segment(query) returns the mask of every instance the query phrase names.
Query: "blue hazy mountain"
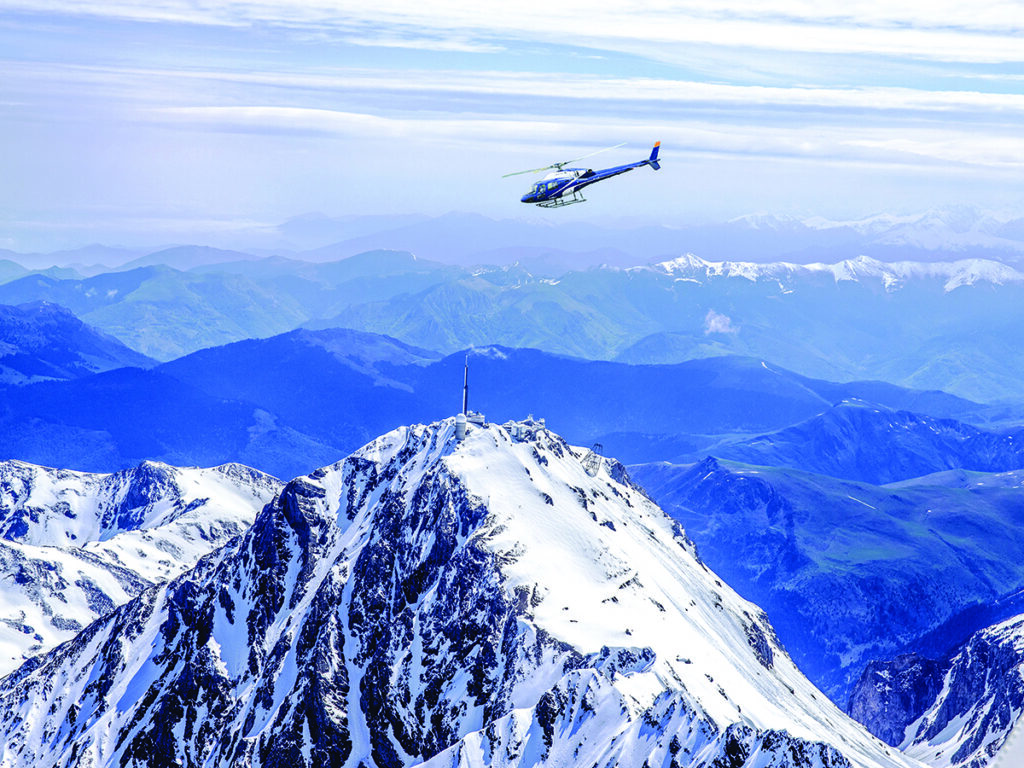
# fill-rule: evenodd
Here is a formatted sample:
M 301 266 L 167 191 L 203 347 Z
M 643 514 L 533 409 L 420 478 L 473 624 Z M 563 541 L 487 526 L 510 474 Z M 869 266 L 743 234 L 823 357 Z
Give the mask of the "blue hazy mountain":
M 244 275 L 268 290 L 288 296 L 301 306 L 309 326 L 334 327 L 332 323 L 317 323 L 317 318 L 331 317 L 352 305 L 384 300 L 397 295 L 414 294 L 466 274 L 465 270 L 421 259 L 402 251 L 375 251 L 356 255 L 343 260 L 319 263 L 272 257 L 256 261 L 229 262 L 195 269 L 196 273 L 232 273 Z
M 243 252 L 213 248 L 208 246 L 190 245 L 180 245 L 163 249 L 134 258 L 119 267 L 124 270 L 147 266 L 166 266 L 183 271 L 216 263 L 253 260 L 258 257 Z
M 103 472 L 127 468 L 146 458 L 184 466 L 213 466 L 223 463 L 216 457 L 229 455 L 250 467 L 272 466 L 284 476 L 295 476 L 314 462 L 332 462 L 340 455 L 336 449 L 278 422 L 275 416 L 248 402 L 218 398 L 158 371 L 124 368 L 71 381 L 51 382 L 2 389 L 5 409 L 0 421 L 0 459 L 15 458 L 44 465 Z
M 45 302 L 36 302 L 13 306 L 0 304 L 0 384 L 20 384 L 51 379 L 71 379 L 127 366 L 151 366 L 156 362 L 129 348 L 117 340 L 100 332 L 83 322 L 64 307 Z
M 264 340 L 249 340 L 198 352 L 160 366 L 158 371 L 218 398 L 248 401 L 273 414 L 279 422 L 336 447 L 343 454 L 373 438 L 379 425 L 399 424 L 411 413 L 433 410 L 410 382 L 416 380 L 419 369 L 439 359 L 440 355 L 382 336 L 338 329 L 315 331 L 301 329 Z M 455 412 L 461 377 L 456 375 L 448 382 L 452 404 L 443 413 Z
M 954 419 L 944 419 L 857 400 L 847 400 L 810 419 L 775 432 L 744 441 L 715 447 L 711 452 L 721 457 L 749 463 L 791 467 L 842 478 L 874 483 L 888 483 L 950 469 L 998 472 L 1024 467 L 1024 428 L 1018 427 L 996 431 L 982 429 Z
M 109 270 L 155 249 L 139 248 L 127 248 L 119 246 L 109 246 L 95 243 L 77 248 L 54 251 L 47 253 L 23 253 L 0 249 L 0 258 L 8 259 L 31 271 L 45 271 L 53 268 L 62 269 L 74 268 L 86 275 Z
M 221 463 L 216 456 L 233 456 L 235 461 L 257 467 L 272 467 L 275 475 L 289 478 L 334 461 L 372 437 L 367 430 L 424 409 L 408 384 L 388 378 L 391 368 L 410 369 L 437 359 L 437 355 L 380 337 L 336 330 L 319 332 L 298 331 L 267 340 L 241 342 L 228 346 L 225 353 L 210 349 L 151 371 L 127 368 L 70 382 L 13 387 L 3 392 L 5 407 L 0 415 L 0 451 L 2 457 L 91 471 L 112 471 L 130 466 L 145 458 L 177 464 L 208 466 Z M 457 397 L 461 378 L 451 386 Z
M 36 463 L 110 472 L 147 456 L 179 464 L 242 460 L 283 478 L 330 461 L 329 452 L 343 454 L 397 424 L 449 415 L 460 408 L 464 352 L 445 357 L 381 335 L 335 329 L 294 331 L 266 339 L 253 339 L 199 351 L 158 367 L 159 385 L 172 393 L 182 413 L 211 413 L 212 422 L 223 426 L 207 440 L 197 431 L 194 449 L 183 439 L 160 445 L 161 454 L 146 454 L 129 447 L 140 433 L 158 431 L 159 409 L 137 424 L 95 409 L 94 383 L 22 392 L 0 421 L 3 433 L 13 435 L 31 420 L 56 435 L 82 430 L 104 435 L 83 465 L 61 447 L 73 438 L 16 442 L 31 453 L 10 452 L 10 456 Z M 577 443 L 603 442 L 608 453 L 632 462 L 698 455 L 710 448 L 780 430 L 829 411 L 835 397 L 869 395 L 898 408 L 915 402 L 943 415 L 969 415 L 978 405 L 943 393 L 921 393 L 870 382 L 841 385 L 810 379 L 750 358 L 714 358 L 661 366 L 637 366 L 572 358 L 533 350 L 488 347 L 471 352 L 471 405 L 500 421 L 534 412 Z M 137 374 L 105 378 L 103 391 L 117 390 L 110 402 L 141 403 L 154 396 L 146 390 L 152 380 Z M 256 455 L 245 433 L 262 434 L 267 425 L 289 431 L 292 454 Z M 171 421 L 185 417 L 166 412 Z M 71 422 L 60 414 L 77 414 Z
M 712 262 L 688 256 L 632 268 L 607 267 L 535 273 L 521 264 L 471 268 L 446 265 L 404 252 L 376 250 L 342 258 L 344 249 L 256 259 L 247 254 L 191 247 L 147 255 L 144 260 L 167 260 L 181 266 L 222 258 L 229 260 L 181 271 L 163 265 L 77 279 L 54 279 L 29 275 L 0 286 L 0 300 L 11 304 L 43 299 L 66 305 L 88 322 L 146 354 L 165 360 L 196 350 L 246 338 L 270 336 L 303 325 L 310 328 L 345 327 L 392 336 L 414 346 L 450 353 L 476 345 L 528 347 L 595 360 L 661 364 L 720 355 L 756 356 L 808 376 L 829 380 L 872 379 L 923 390 L 940 389 L 979 401 L 1018 399 L 1024 377 L 1024 348 L 1015 342 L 1024 309 L 1024 274 L 1004 264 L 973 258 L 950 262 L 904 262 L 888 264 L 863 257 L 826 264 Z M 486 243 L 493 258 L 529 247 L 504 244 L 501 239 Z M 615 244 L 579 242 L 579 246 L 615 251 Z M 548 254 L 565 263 L 574 250 Z
M 106 273 L 83 279 L 57 279 L 41 275 L 31 275 L 0 286 L 0 302 L 15 303 L 43 300 L 61 304 L 90 324 L 117 338 L 129 346 L 155 358 L 166 360 L 196 349 L 254 336 L 269 336 L 292 328 L 306 318 L 298 301 L 261 286 L 241 275 L 224 274 L 194 275 L 162 266 L 150 266 L 119 272 Z
M 763 607 L 798 666 L 834 700 L 844 706 L 849 688 L 870 659 L 890 658 L 910 647 L 935 647 L 921 640 L 924 635 L 948 636 L 950 620 L 969 608 L 990 603 L 1024 583 L 1024 529 L 1018 524 L 1024 512 L 1024 471 L 1000 475 L 964 474 L 954 483 L 947 474 L 895 486 L 875 486 L 787 469 L 760 467 L 710 459 L 690 465 L 650 464 L 630 466 L 632 476 L 664 510 L 681 522 L 709 566 L 743 595 Z
M 0 284 L 8 282 L 22 277 L 30 273 L 28 269 L 16 262 L 6 258 L 0 258 Z M 4 256 L 4 252 L 0 251 L 0 257 Z
M 970 413 L 978 405 L 943 393 L 922 393 L 870 382 L 839 384 L 808 379 L 756 360 L 741 358 L 713 358 L 662 366 L 634 366 L 553 355 L 536 350 L 488 347 L 471 351 L 471 404 L 501 421 L 531 412 L 546 416 L 554 427 L 576 440 L 590 442 L 618 432 L 622 443 L 609 438 L 606 447 L 615 453 L 629 441 L 642 445 L 652 434 L 675 440 L 681 435 L 696 435 L 703 445 L 716 442 L 723 433 L 749 435 L 803 421 L 830 408 L 835 397 L 872 394 L 889 405 L 923 404 L 944 415 Z M 275 413 L 292 413 L 310 427 L 323 421 L 322 408 L 335 415 L 335 424 L 365 422 L 369 432 L 416 408 L 429 419 L 449 414 L 460 407 L 464 352 L 433 360 L 439 356 L 388 337 L 335 329 L 299 331 L 264 340 L 252 340 L 198 352 L 161 366 L 159 370 L 220 397 L 247 399 Z
M 618 429 L 668 434 L 742 430 L 744 434 L 755 433 L 771 425 L 787 425 L 829 407 L 827 402 L 802 383 L 769 371 L 756 361 L 731 359 L 695 361 L 674 366 L 637 366 L 580 360 L 536 351 L 489 347 L 471 353 L 471 404 L 499 421 L 533 411 L 576 440 L 588 442 Z M 335 329 L 319 331 L 299 331 L 264 340 L 254 340 L 198 352 L 161 366 L 159 370 L 219 397 L 247 399 L 284 418 L 291 425 L 346 446 L 361 444 L 350 440 L 369 439 L 375 429 L 402 423 L 413 413 L 433 420 L 459 410 L 465 353 L 440 358 L 387 337 Z M 343 349 L 358 363 L 344 358 Z
M 594 269 L 568 272 L 555 279 L 520 274 L 518 281 L 495 280 L 496 268 L 449 280 L 422 291 L 354 305 L 317 325 L 333 324 L 390 335 L 413 344 L 449 352 L 475 344 L 526 346 L 593 359 L 613 359 L 633 363 L 667 363 L 728 353 L 763 358 L 803 374 L 831 380 L 876 379 L 920 389 L 942 389 L 977 400 L 1017 397 L 1024 374 L 1024 351 L 1014 342 L 1024 308 L 1024 274 L 998 263 L 973 260 L 936 264 L 905 263 L 890 265 L 864 258 L 839 263 L 802 266 L 792 264 L 712 263 L 690 256 L 647 267 Z
M 136 349 L 164 361 L 192 351 L 252 337 L 266 337 L 292 329 L 313 318 L 335 315 L 354 303 L 383 300 L 398 294 L 417 293 L 464 271 L 417 259 L 408 253 L 380 252 L 362 254 L 342 262 L 315 264 L 274 257 L 257 259 L 233 252 L 191 247 L 166 250 L 143 257 L 139 262 L 157 261 L 161 263 L 81 278 L 80 276 L 31 274 L 0 285 L 0 302 L 17 303 L 43 300 L 65 305 L 81 318 Z M 163 265 L 163 259 L 182 267 L 202 263 L 186 271 Z M 211 268 L 206 260 L 231 259 Z

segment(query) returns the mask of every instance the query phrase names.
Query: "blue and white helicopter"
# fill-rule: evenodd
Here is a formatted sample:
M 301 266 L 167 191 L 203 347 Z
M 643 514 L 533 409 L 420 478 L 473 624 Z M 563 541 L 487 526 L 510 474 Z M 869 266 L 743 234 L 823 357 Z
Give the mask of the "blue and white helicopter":
M 657 141 L 654 146 L 649 157 L 644 160 L 600 170 L 580 168 L 564 168 L 569 164 L 608 150 L 625 146 L 621 144 L 594 152 L 575 159 L 554 164 L 541 168 L 505 174 L 502 178 L 527 173 L 537 173 L 551 169 L 555 170 L 535 183 L 529 192 L 522 196 L 521 202 L 549 208 L 560 207 L 585 201 L 580 192 L 584 187 L 643 166 L 649 166 L 656 170 L 661 169 L 658 158 L 661 141 Z

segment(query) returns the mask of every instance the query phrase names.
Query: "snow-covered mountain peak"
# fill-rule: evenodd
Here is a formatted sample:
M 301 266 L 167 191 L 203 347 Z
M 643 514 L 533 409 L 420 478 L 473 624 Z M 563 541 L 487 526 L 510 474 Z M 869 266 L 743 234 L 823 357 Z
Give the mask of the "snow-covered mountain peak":
M 229 464 L 207 469 L 179 468 L 152 461 L 114 474 L 96 474 L 49 468 L 11 460 L 0 464 L 0 675 L 8 673 L 29 656 L 41 653 L 72 637 L 85 626 L 152 585 L 164 582 L 193 566 L 198 559 L 244 531 L 262 507 L 283 485 L 276 479 L 243 465 Z
M 670 275 L 677 273 L 684 273 L 692 271 L 707 271 L 712 264 L 700 258 L 691 253 L 687 253 L 673 259 L 658 263 L 653 265 L 652 269 L 658 270 Z
M 552 765 L 739 764 L 755 754 L 772 766 L 908 766 L 914 764 L 880 744 L 831 705 L 793 666 L 761 611 L 735 594 L 702 565 L 682 531 L 629 481 L 620 465 L 569 445 L 537 422 L 471 425 L 464 442 L 456 439 L 453 419 L 391 431 L 336 464 L 290 482 L 245 533 L 175 581 L 124 606 L 40 662 L 0 682 L 0 738 L 12 766 L 46 763 L 52 755 L 75 755 L 57 764 L 138 765 L 173 760 L 192 765 Z

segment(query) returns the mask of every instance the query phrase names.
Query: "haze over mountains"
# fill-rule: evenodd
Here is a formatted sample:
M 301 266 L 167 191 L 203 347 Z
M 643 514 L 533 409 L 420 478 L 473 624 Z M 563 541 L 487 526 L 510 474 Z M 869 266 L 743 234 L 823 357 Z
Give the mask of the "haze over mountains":
M 0 284 L 0 303 L 16 305 L 41 300 L 63 305 L 85 321 L 147 355 L 164 361 L 215 345 L 285 332 L 301 325 L 313 328 L 342 327 L 380 333 L 441 354 L 487 344 L 536 348 L 555 353 L 633 363 L 669 363 L 730 353 L 758 357 L 806 375 L 832 380 L 875 379 L 919 389 L 939 389 L 981 402 L 1015 398 L 1024 379 L 1024 354 L 1014 341 L 1024 297 L 1024 274 L 1013 266 L 1021 253 L 1008 246 L 1002 251 L 956 239 L 940 239 L 944 250 L 907 250 L 900 257 L 927 260 L 881 262 L 856 249 L 845 261 L 832 249 L 827 262 L 805 263 L 774 261 L 797 252 L 745 246 L 742 261 L 724 261 L 726 236 L 686 257 L 685 230 L 672 231 L 677 244 L 657 260 L 636 229 L 623 231 L 643 256 L 631 252 L 616 266 L 597 267 L 584 255 L 545 267 L 529 260 L 479 267 L 452 265 L 470 237 L 443 253 L 431 253 L 449 264 L 400 251 L 365 251 L 353 256 L 343 247 L 259 258 L 252 254 L 195 247 L 164 249 L 127 262 L 125 270 L 67 278 L 32 273 Z M 975 213 L 947 212 L 923 217 L 919 222 L 1014 243 L 1015 225 Z M 573 239 L 582 255 L 591 238 L 608 245 L 611 230 L 590 227 L 587 237 L 576 234 L 577 225 L 554 229 L 482 219 L 480 228 L 496 227 L 494 242 L 510 242 L 501 227 L 520 226 L 538 237 Z M 800 237 L 838 229 L 749 218 L 723 225 L 726 232 L 746 233 L 765 244 L 795 228 Z M 912 223 L 884 218 L 838 228 L 874 236 L 881 226 L 891 242 Z M 443 250 L 445 239 L 430 227 L 466 233 L 464 223 L 429 220 L 410 225 Z M 415 245 L 395 235 L 401 228 L 378 232 L 381 244 Z
M 321 213 L 306 213 L 283 222 L 234 232 L 223 229 L 202 235 L 199 242 L 223 249 L 262 256 L 271 253 L 314 261 L 331 261 L 375 249 L 408 250 L 423 259 L 461 265 L 522 263 L 541 273 L 543 264 L 560 271 L 603 263 L 623 266 L 636 265 L 691 252 L 710 260 L 829 262 L 865 255 L 885 261 L 908 260 L 934 261 L 969 252 L 985 258 L 1014 262 L 1024 253 L 1024 218 L 1020 214 L 988 211 L 968 206 L 949 206 L 921 212 L 898 215 L 883 213 L 857 220 L 833 221 L 817 216 L 753 214 L 722 222 L 682 223 L 671 226 L 618 222 L 565 221 L 539 217 L 495 220 L 476 214 L 454 212 L 436 217 L 417 215 L 329 216 Z M 126 232 L 112 241 L 134 240 L 133 247 L 94 245 L 52 252 L 22 254 L 0 250 L 0 258 L 9 258 L 30 268 L 101 264 L 116 268 L 172 245 L 152 241 L 150 234 Z M 77 242 L 95 241 L 95 233 L 82 233 Z

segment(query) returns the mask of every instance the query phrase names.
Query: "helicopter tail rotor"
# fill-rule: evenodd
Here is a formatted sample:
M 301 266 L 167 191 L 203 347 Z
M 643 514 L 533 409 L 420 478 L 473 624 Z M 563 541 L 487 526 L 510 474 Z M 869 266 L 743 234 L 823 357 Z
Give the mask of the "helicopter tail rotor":
M 647 163 L 655 170 L 660 170 L 660 163 L 658 159 L 661 141 L 655 143 Z

